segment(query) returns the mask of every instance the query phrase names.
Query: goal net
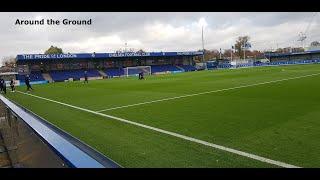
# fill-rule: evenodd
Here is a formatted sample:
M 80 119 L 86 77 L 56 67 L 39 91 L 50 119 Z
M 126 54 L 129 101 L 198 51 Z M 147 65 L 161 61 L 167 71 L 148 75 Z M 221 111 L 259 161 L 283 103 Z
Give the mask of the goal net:
M 128 67 L 124 68 L 124 76 L 136 76 L 140 73 L 143 72 L 145 76 L 146 75 L 151 75 L 151 66 L 137 66 L 135 67 Z

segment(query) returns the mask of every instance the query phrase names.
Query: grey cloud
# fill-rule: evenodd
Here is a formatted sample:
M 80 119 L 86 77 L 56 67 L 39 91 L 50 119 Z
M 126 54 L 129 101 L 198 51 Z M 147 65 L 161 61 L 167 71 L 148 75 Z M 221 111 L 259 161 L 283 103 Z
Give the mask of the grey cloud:
M 262 12 L 238 12 L 234 13 L 228 12 L 219 13 L 205 12 L 161 12 L 143 13 L 127 12 L 123 13 L 115 12 L 87 13 L 83 12 L 65 13 L 47 13 L 36 12 L 32 13 L 0 13 L 0 20 L 1 24 L 0 33 L 0 38 L 3 43 L 0 44 L 0 49 L 1 57 L 11 55 L 15 55 L 21 53 L 41 53 L 51 45 L 57 45 L 63 47 L 68 44 L 66 52 L 76 52 L 88 50 L 94 51 L 94 43 L 91 42 L 92 47 L 86 44 L 85 48 L 78 48 L 81 43 L 86 43 L 89 39 L 98 40 L 97 44 L 102 44 L 107 46 L 116 43 L 101 42 L 100 37 L 118 37 L 121 41 L 137 41 L 141 43 L 141 47 L 136 47 L 155 51 L 160 50 L 180 51 L 181 50 L 196 50 L 201 48 L 201 29 L 196 29 L 191 25 L 198 22 L 200 18 L 204 18 L 208 24 L 205 30 L 205 40 L 206 48 L 217 49 L 221 48 L 224 49 L 229 48 L 238 36 L 243 35 L 250 35 L 257 48 L 263 49 L 275 45 L 271 42 L 277 42 L 283 46 L 289 45 L 297 36 L 300 31 L 305 29 L 312 14 L 311 12 L 294 12 L 288 13 Z M 91 26 L 49 26 L 37 27 L 17 26 L 13 24 L 17 18 L 26 19 L 32 19 L 39 16 L 46 19 L 49 18 L 61 20 L 65 18 L 72 19 L 87 19 L 91 18 L 93 23 Z M 149 26 L 161 24 L 165 27 L 170 26 L 167 33 L 180 29 L 182 34 L 177 34 L 174 38 L 167 34 L 164 38 L 158 37 L 157 33 L 162 32 L 161 28 L 156 32 L 150 32 Z M 319 40 L 320 36 L 319 29 L 319 22 L 320 18 L 318 17 L 311 26 L 309 36 Z M 103 47 L 98 49 L 116 49 L 122 47 L 119 43 L 119 47 Z M 72 47 L 72 44 L 77 44 L 77 46 Z

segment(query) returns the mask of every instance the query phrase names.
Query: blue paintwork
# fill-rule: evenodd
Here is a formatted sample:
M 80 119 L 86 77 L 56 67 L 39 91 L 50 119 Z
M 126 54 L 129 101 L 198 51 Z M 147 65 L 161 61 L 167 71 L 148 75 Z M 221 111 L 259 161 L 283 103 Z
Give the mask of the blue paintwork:
M 30 83 L 31 85 L 36 84 L 46 84 L 49 82 L 47 81 L 31 81 Z M 20 86 L 22 86 L 26 85 L 25 82 L 20 81 Z
M 312 54 L 316 54 L 320 53 L 320 50 L 312 50 L 314 51 L 309 51 L 294 53 L 265 53 L 265 56 L 268 57 L 283 57 L 297 55 L 305 55 Z
M 17 61 L 44 60 L 49 60 L 70 59 L 77 60 L 86 59 L 94 59 L 105 58 L 126 57 L 155 57 L 164 56 L 162 57 L 171 56 L 193 56 L 202 55 L 203 53 L 204 52 L 194 51 L 190 51 L 188 52 L 152 52 L 136 53 L 132 52 L 120 53 L 87 53 L 67 54 L 20 54 L 16 56 Z
M 2 101 L 20 117 L 23 117 L 23 121 L 33 129 L 41 138 L 41 139 L 45 140 L 48 145 L 61 157 L 66 161 L 66 163 L 72 167 L 79 168 L 104 168 L 104 166 L 77 147 L 66 140 L 58 134 L 35 118 L 19 107 L 1 95 L 0 96 L 0 100 Z
M 277 66 L 286 65 L 303 64 L 313 64 L 320 63 L 320 59 L 316 59 L 312 60 L 307 60 L 289 61 L 272 62 L 264 63 L 257 63 L 259 64 L 253 63 L 249 63 L 234 65 L 229 64 L 231 63 L 225 63 L 220 65 L 216 63 L 211 62 L 207 63 L 208 70 L 209 69 L 223 69 L 234 68 L 249 67 L 253 67 L 270 66 Z
M 180 71 L 182 70 L 178 71 L 172 71 L 170 72 L 174 74 L 177 73 L 181 73 L 185 71 Z

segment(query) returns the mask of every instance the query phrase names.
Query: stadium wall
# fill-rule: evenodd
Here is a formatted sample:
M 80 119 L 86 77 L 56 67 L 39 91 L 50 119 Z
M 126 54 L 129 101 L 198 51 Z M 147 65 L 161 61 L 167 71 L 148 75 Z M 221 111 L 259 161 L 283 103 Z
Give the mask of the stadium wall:
M 218 65 L 210 69 L 221 69 L 238 68 L 248 68 L 253 67 L 270 66 L 277 66 L 290 65 L 307 64 L 316 64 L 320 63 L 320 59 L 318 60 L 309 60 L 291 61 L 282 61 L 278 62 L 260 63 L 259 64 L 253 63 L 247 63 L 235 65 L 228 64 Z
M 31 81 L 30 83 L 31 85 L 38 84 L 46 84 L 50 82 L 47 81 Z M 20 82 L 19 80 L 15 81 L 18 82 L 14 85 L 19 86 L 25 86 L 26 85 L 25 82 Z M 7 84 L 7 86 L 11 86 L 9 85 Z M 10 83 L 9 81 L 8 83 Z

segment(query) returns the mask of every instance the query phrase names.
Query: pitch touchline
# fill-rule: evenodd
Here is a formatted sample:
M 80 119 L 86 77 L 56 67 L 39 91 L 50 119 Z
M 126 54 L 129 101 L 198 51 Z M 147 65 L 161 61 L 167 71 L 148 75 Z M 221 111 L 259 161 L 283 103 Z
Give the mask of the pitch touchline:
M 191 94 L 178 96 L 169 98 L 167 98 L 156 100 L 144 102 L 121 106 L 105 109 L 97 111 L 95 112 L 100 112 L 112 110 L 124 108 L 128 107 L 137 106 L 141 105 L 148 104 L 165 101 L 171 100 L 188 97 L 201 95 L 206 94 L 219 92 L 231 90 L 242 88 L 255 86 L 272 83 L 296 79 L 313 76 L 318 75 L 320 74 L 320 73 L 316 73 L 314 74 L 313 74 L 301 76 L 290 78 L 283 79 L 271 81 L 264 82 L 247 85 L 245 85 L 234 87 L 217 90 L 208 91 L 204 92 Z
M 158 128 L 146 125 L 131 121 L 121 118 L 97 112 L 87 109 L 72 105 L 57 101 L 39 96 L 19 91 L 16 92 L 30 96 L 31 96 L 48 101 L 52 102 L 69 107 L 76 109 L 94 114 L 112 119 L 120 121 L 126 123 L 134 125 L 140 127 L 148 129 L 168 135 L 179 138 L 189 141 L 207 146 L 224 151 L 225 151 L 249 158 L 259 161 L 287 168 L 300 168 L 297 166 L 278 161 L 270 159 L 256 155 L 249 153 L 230 148 L 223 146 L 215 144 L 201 140 L 191 137 L 172 132 Z

